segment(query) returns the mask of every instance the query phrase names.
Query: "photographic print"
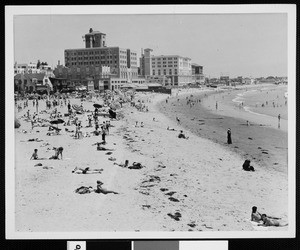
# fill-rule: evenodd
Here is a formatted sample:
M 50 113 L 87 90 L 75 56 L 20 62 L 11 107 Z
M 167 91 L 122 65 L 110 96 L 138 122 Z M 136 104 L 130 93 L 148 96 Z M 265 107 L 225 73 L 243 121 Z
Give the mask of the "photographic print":
M 213 238 L 292 237 L 295 233 L 295 151 L 295 37 L 295 5 L 187 6 L 183 5 L 157 6 L 6 6 L 6 212 L 6 238 L 171 238 Z

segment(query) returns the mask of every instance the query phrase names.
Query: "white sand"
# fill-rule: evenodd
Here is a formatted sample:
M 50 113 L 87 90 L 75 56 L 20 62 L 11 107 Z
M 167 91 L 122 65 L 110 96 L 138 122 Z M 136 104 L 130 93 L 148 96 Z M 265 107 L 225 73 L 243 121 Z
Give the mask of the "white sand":
M 107 147 L 117 149 L 109 156 L 99 151 L 91 144 L 101 141 L 101 137 L 93 137 L 75 140 L 63 131 L 61 136 L 45 136 L 47 128 L 34 128 L 32 133 L 22 134 L 23 129 L 30 131 L 30 124 L 21 119 L 22 128 L 16 129 L 16 163 L 15 167 L 16 185 L 16 232 L 75 231 L 164 231 L 211 231 L 254 230 L 249 220 L 252 206 L 256 205 L 261 212 L 287 218 L 287 208 L 281 204 L 287 204 L 286 174 L 275 172 L 270 173 L 262 169 L 253 173 L 242 171 L 243 158 L 212 142 L 189 134 L 190 138 L 186 140 L 177 138 L 178 132 L 165 130 L 167 126 L 179 129 L 179 127 L 156 110 L 155 103 L 167 97 L 162 94 L 138 94 L 145 99 L 150 98 L 153 102 L 145 104 L 149 106 L 149 112 L 139 112 L 134 108 L 128 106 L 124 108 L 125 120 L 110 122 L 114 125 L 107 139 L 108 143 Z M 96 180 L 104 181 L 104 187 L 119 192 L 119 195 L 111 194 L 106 195 L 93 193 L 81 195 L 74 193 L 75 189 L 81 186 L 96 186 Z M 64 146 L 64 160 L 55 160 L 33 161 L 29 160 L 34 148 L 39 148 L 39 157 L 50 157 L 54 151 L 46 149 L 55 146 Z M 146 167 L 140 170 L 123 169 L 107 159 L 111 156 L 115 157 L 119 163 L 128 159 L 130 163 L 134 161 L 143 163 Z M 75 166 L 79 167 L 104 168 L 103 174 L 72 175 L 71 171 Z M 178 222 L 167 215 L 178 211 L 182 216 Z M 144 122 L 145 128 L 134 128 L 135 121 Z M 166 193 L 171 191 L 177 192 L 171 195 L 180 202 L 171 201 Z M 38 137 L 44 142 L 19 142 Z M 33 165 L 39 162 L 54 169 L 45 169 Z M 134 142 L 123 139 L 124 134 L 132 138 Z M 47 142 L 51 146 L 39 147 Z M 18 117 L 26 112 L 17 113 Z M 84 127 L 83 131 L 92 131 Z M 271 228 L 268 230 L 277 230 L 280 228 Z M 165 187 L 168 191 L 160 191 Z M 287 230 L 286 226 L 279 230 Z M 154 116 L 157 122 L 152 121 Z

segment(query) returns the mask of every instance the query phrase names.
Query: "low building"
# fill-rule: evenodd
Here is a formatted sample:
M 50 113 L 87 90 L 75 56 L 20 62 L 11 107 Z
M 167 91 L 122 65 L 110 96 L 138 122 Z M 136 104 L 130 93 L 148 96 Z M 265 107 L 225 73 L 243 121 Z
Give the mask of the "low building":
M 18 74 L 14 76 L 15 91 L 16 91 L 20 93 L 24 93 L 41 92 L 49 94 L 51 90 L 52 92 L 53 90 L 53 86 L 51 82 L 49 77 L 43 73 L 37 73 L 33 74 L 29 73 L 25 73 L 23 74 Z

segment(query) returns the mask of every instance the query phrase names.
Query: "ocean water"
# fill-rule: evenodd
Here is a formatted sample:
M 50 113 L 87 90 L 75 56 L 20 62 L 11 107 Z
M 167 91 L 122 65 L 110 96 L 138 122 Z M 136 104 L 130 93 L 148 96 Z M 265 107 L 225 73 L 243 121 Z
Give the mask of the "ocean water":
M 234 95 L 228 98 L 231 98 L 232 104 L 239 108 L 243 108 L 247 112 L 258 115 L 276 117 L 280 114 L 281 118 L 287 120 L 288 118 L 288 111 L 287 86 L 271 86 L 254 89 L 244 90 L 238 93 L 234 93 Z

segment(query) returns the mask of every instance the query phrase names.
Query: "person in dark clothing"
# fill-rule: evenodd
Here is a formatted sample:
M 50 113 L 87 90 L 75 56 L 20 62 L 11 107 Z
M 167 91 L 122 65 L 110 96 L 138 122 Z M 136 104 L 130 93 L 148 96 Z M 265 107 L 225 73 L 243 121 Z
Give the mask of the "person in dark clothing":
M 230 127 L 227 131 L 227 142 L 228 144 L 232 144 L 231 134 L 231 130 Z
M 243 166 L 243 170 L 248 171 L 255 171 L 253 166 L 250 166 L 250 160 L 245 160 L 245 163 L 244 161 L 242 168 Z

